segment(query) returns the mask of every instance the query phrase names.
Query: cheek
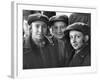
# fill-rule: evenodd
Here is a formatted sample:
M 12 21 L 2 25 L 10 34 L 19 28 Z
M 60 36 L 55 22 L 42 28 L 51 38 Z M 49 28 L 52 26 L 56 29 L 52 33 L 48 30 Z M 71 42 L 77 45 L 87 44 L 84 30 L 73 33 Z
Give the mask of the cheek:
M 35 27 L 31 29 L 32 34 L 36 34 L 37 30 Z
M 82 46 L 84 44 L 84 40 L 82 39 L 78 39 L 77 42 L 79 46 Z
M 47 28 L 43 28 L 43 33 L 47 33 Z
M 62 28 L 61 31 L 64 32 L 66 28 Z
M 73 40 L 71 38 L 70 41 L 71 45 L 73 42 Z
M 57 29 L 56 28 L 52 28 L 53 33 L 57 33 Z

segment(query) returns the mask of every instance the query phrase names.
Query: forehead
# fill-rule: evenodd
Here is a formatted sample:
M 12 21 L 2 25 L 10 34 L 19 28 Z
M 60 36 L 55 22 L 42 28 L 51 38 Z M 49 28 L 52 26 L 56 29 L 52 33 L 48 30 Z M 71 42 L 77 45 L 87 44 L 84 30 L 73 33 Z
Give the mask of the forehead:
M 66 25 L 66 23 L 62 21 L 58 21 L 54 22 L 54 25 Z
M 80 31 L 74 30 L 69 31 L 69 34 L 72 35 L 82 35 L 84 34 Z
M 31 23 L 33 24 L 31 25 L 38 24 L 42 25 L 47 24 L 43 21 L 35 21 Z

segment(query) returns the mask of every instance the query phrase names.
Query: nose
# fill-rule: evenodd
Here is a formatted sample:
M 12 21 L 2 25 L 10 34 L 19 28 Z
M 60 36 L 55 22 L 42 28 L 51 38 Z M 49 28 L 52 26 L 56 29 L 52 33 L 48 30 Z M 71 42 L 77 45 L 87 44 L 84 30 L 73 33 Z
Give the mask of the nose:
M 61 28 L 59 26 L 58 31 L 58 33 L 61 33 Z
M 76 42 L 76 38 L 74 37 L 73 36 L 72 42 L 75 43 Z
M 38 31 L 40 34 L 42 31 L 42 26 L 39 26 Z

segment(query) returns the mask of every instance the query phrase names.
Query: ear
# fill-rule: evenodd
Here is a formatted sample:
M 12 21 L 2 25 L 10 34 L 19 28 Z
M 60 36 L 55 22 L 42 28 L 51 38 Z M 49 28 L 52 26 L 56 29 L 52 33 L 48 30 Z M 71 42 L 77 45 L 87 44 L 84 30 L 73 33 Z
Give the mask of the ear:
M 52 26 L 49 30 L 52 35 Z
M 52 24 L 51 28 L 53 31 L 54 26 Z
M 85 35 L 85 41 L 86 43 L 89 39 L 89 36 L 87 35 Z
M 32 25 L 29 25 L 29 32 L 32 33 Z

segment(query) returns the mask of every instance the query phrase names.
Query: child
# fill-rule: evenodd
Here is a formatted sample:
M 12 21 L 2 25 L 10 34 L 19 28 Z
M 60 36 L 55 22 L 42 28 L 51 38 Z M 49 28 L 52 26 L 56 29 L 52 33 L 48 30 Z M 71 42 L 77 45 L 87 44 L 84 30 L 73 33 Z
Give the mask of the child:
M 91 62 L 89 61 L 91 61 L 90 57 L 91 59 L 90 54 L 90 47 L 89 40 L 90 36 L 89 38 L 90 34 L 89 36 L 90 33 L 89 28 L 85 23 L 79 22 L 75 22 L 77 23 L 74 23 L 68 26 L 66 30 L 66 34 L 69 35 L 71 45 L 73 48 L 72 55 L 70 52 L 71 55 L 68 62 L 65 64 L 68 66 L 72 66 L 70 67 L 77 66 L 90 66 Z
M 28 69 L 41 68 L 45 68 L 58 67 L 58 61 L 57 57 L 58 58 L 57 54 L 58 54 L 56 47 L 52 45 L 49 41 L 45 36 L 47 32 L 48 26 L 48 22 L 49 20 L 47 16 L 43 15 L 38 13 L 39 14 L 35 14 L 29 15 L 28 20 L 28 25 L 30 26 L 29 33 L 30 31 L 30 36 L 29 36 L 27 41 L 29 41 L 23 45 L 23 69 Z
M 65 58 L 69 57 L 68 56 L 68 48 L 69 48 L 66 38 L 65 40 L 65 36 L 64 31 L 65 31 L 67 26 L 68 26 L 68 16 L 66 15 L 57 15 L 52 17 L 51 17 L 49 21 L 49 22 L 51 29 L 52 35 L 53 37 L 52 38 L 55 44 L 57 43 L 59 54 L 59 58 L 60 66 L 64 66 L 65 62 Z

